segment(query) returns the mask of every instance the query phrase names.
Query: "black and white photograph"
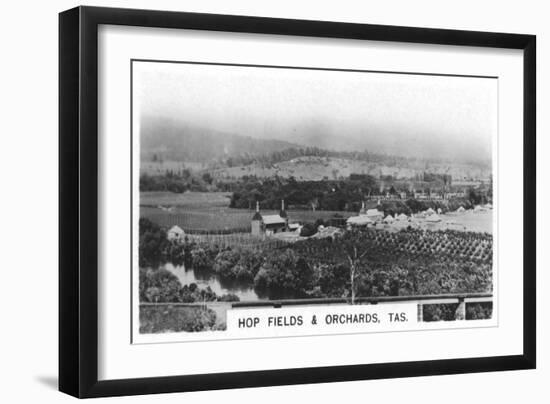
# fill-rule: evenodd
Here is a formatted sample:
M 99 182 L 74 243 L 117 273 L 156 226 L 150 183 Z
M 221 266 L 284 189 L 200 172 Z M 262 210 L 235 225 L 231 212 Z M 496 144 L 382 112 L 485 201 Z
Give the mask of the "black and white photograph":
M 299 67 L 216 64 L 179 61 L 132 60 L 133 223 L 134 236 L 134 310 L 139 310 L 138 334 L 191 334 L 258 336 L 292 335 L 403 330 L 446 326 L 471 327 L 496 318 L 495 290 L 497 269 L 493 258 L 497 203 L 496 198 L 495 147 L 497 140 L 498 78 L 492 77 L 303 68 Z
M 550 135 L 550 26 L 544 2 L 394 0 L 390 2 L 213 0 L 159 1 L 94 0 L 90 6 L 68 0 L 50 2 L 5 2 L 3 6 L 2 123 L 3 259 L 1 375 L 0 403 L 70 404 L 76 399 L 109 399 L 109 404 L 281 403 L 333 404 L 345 400 L 389 403 L 454 404 L 547 402 L 550 373 L 550 321 L 545 308 L 550 307 L 550 188 L 548 184 Z
M 344 396 L 386 398 L 390 389 L 398 398 L 421 397 L 436 388 L 434 396 L 466 401 L 469 394 L 486 401 L 510 395 L 498 390 L 537 368 L 537 317 L 545 316 L 537 307 L 537 252 L 537 183 L 536 168 L 537 38 L 526 25 L 516 27 L 507 20 L 493 27 L 438 20 L 425 13 L 415 21 L 394 14 L 384 21 L 369 13 L 351 20 L 350 10 L 322 15 L 293 3 L 292 12 L 265 16 L 258 14 L 131 9 L 79 6 L 59 14 L 59 178 L 58 323 L 59 391 L 81 398 L 216 390 L 220 400 L 231 402 L 231 388 L 243 394 L 261 387 L 290 386 L 288 398 L 271 397 L 268 401 L 337 400 Z M 47 310 L 32 300 L 33 317 L 16 314 L 34 327 L 17 333 L 36 340 L 36 331 L 46 334 Z M 35 203 L 42 182 L 23 182 L 33 196 L 17 202 Z M 326 395 L 326 382 L 343 388 L 333 395 Z M 24 227 L 27 250 L 30 229 L 45 228 L 39 224 Z M 485 24 L 491 22 L 492 11 L 480 12 Z M 42 164 L 30 157 L 35 173 Z M 42 282 L 45 294 L 57 291 Z M 427 376 L 438 376 L 437 388 Z M 30 350 L 35 343 L 21 339 Z

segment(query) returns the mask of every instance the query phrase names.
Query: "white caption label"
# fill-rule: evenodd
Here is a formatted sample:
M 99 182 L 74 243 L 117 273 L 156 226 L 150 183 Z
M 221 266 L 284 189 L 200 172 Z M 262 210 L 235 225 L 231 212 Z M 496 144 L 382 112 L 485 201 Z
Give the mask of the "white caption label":
M 417 304 L 411 303 L 398 303 L 394 304 L 372 305 L 354 305 L 308 306 L 273 308 L 238 308 L 227 311 L 227 329 L 232 335 L 256 337 L 267 336 L 286 336 L 355 333 L 393 331 L 414 329 L 418 324 L 418 314 Z

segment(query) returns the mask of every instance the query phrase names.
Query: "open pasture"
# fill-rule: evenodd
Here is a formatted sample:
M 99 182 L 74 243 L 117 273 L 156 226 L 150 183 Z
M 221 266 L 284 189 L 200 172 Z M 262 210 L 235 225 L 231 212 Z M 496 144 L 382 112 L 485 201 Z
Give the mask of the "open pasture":
M 177 225 L 187 232 L 193 233 L 216 232 L 237 232 L 250 231 L 251 219 L 254 213 L 252 210 L 240 209 L 233 209 L 225 207 L 220 207 L 206 206 L 202 208 L 198 207 L 180 206 L 174 207 L 169 210 L 161 208 L 149 206 L 140 206 L 140 216 L 147 218 L 163 227 L 167 228 Z M 354 214 L 351 212 L 315 211 L 290 210 L 287 212 L 290 222 L 314 222 L 318 219 L 322 219 L 326 220 L 338 214 L 346 218 Z M 278 211 L 271 210 L 262 211 L 263 214 L 278 214 Z
M 167 228 L 177 225 L 189 233 L 200 233 L 215 232 L 224 233 L 249 232 L 254 210 L 228 208 L 230 193 L 218 192 L 188 192 L 180 194 L 165 192 L 141 192 L 140 197 L 140 216 L 147 218 L 163 227 Z M 314 222 L 318 219 L 326 220 L 338 214 L 346 218 L 354 214 L 354 212 L 287 210 L 290 222 Z M 279 214 L 278 210 L 262 210 L 262 214 L 268 215 Z
M 183 193 L 161 192 L 140 192 L 139 206 L 150 206 L 154 207 L 161 206 L 168 208 L 170 207 L 189 208 L 197 208 L 203 210 L 210 208 L 214 209 L 219 208 L 228 207 L 230 201 L 231 193 L 229 192 L 187 192 Z

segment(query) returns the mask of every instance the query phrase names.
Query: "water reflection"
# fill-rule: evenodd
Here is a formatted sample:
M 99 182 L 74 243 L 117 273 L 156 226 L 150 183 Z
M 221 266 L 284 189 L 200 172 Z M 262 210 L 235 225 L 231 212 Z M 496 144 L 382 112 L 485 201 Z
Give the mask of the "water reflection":
M 237 295 L 241 301 L 251 301 L 264 300 L 266 297 L 260 297 L 250 286 L 237 282 L 229 282 L 218 279 L 217 275 L 211 271 L 197 271 L 192 268 L 186 270 L 185 265 L 177 266 L 169 263 L 164 265 L 164 268 L 168 270 L 178 277 L 182 285 L 190 285 L 191 283 L 195 283 L 201 288 L 205 288 L 208 286 L 218 295 L 222 295 L 231 293 Z

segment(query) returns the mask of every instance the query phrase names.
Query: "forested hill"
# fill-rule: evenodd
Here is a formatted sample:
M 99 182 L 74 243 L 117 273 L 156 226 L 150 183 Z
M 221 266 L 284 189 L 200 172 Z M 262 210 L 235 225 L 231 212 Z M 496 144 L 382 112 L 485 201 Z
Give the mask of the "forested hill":
M 459 179 L 465 173 L 470 177 L 486 177 L 491 169 L 491 163 L 469 162 L 452 162 L 433 156 L 429 158 L 406 157 L 356 150 L 352 151 L 330 150 L 312 145 L 300 145 L 285 141 L 273 139 L 261 139 L 208 129 L 165 118 L 144 119 L 141 123 L 141 162 L 152 162 L 200 163 L 200 168 L 214 172 L 220 175 L 238 177 L 244 175 L 273 176 L 271 175 L 296 176 L 304 169 L 317 172 L 321 179 L 325 176 L 334 177 L 333 171 L 339 171 L 341 175 L 349 171 L 355 173 L 369 173 L 375 175 L 394 173 L 405 169 L 400 175 L 408 177 L 425 172 L 448 173 Z M 318 179 L 310 173 L 302 173 L 305 179 Z M 260 169 L 267 170 L 263 175 Z M 278 169 L 276 164 L 283 164 Z
M 270 139 L 260 139 L 212 130 L 182 123 L 174 120 L 157 118 L 159 119 L 144 119 L 141 123 L 140 137 L 141 157 L 142 161 L 150 161 L 156 159 L 191 162 L 210 163 L 214 161 L 222 161 L 230 157 L 241 157 L 253 155 L 262 155 L 300 146 L 289 142 Z

